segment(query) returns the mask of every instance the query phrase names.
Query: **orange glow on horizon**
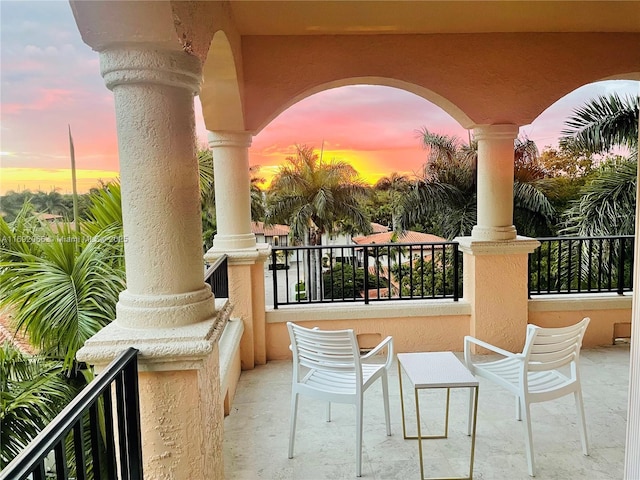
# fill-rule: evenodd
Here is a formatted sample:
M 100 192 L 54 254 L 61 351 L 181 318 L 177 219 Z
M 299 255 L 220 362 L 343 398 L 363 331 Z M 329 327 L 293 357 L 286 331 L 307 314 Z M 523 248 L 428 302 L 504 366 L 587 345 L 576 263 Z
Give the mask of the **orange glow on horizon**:
M 0 172 L 0 194 L 4 195 L 10 191 L 20 192 L 25 190 L 49 192 L 55 190 L 65 193 L 72 193 L 71 169 L 47 169 L 37 168 L 3 167 Z M 119 172 L 104 170 L 77 169 L 76 174 L 78 193 L 87 193 L 90 189 L 99 185 L 99 181 L 109 181 L 119 177 Z
M 360 180 L 369 185 L 374 185 L 381 178 L 387 176 L 391 173 L 380 161 L 380 157 L 387 158 L 395 156 L 396 152 L 391 151 L 369 152 L 361 152 L 353 150 L 330 150 L 324 149 L 323 156 L 324 160 L 333 159 L 349 163 L 357 171 Z M 253 165 L 261 165 L 256 175 L 266 181 L 257 183 L 262 190 L 267 190 L 270 186 L 273 179 L 277 174 L 281 165 L 285 163 L 285 158 L 291 155 L 280 152 L 262 156 L 263 160 L 267 160 L 269 164 L 262 164 L 258 162 L 252 162 Z M 393 162 L 399 167 L 393 172 L 410 177 L 415 176 L 415 171 L 407 170 L 403 161 Z M 320 152 L 317 148 L 315 153 L 320 154 Z

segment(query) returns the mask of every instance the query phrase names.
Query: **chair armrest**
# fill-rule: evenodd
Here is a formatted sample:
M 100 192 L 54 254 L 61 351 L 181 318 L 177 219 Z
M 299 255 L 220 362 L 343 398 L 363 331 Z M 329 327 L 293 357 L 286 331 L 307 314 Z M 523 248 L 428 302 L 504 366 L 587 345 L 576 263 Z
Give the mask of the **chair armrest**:
M 388 336 L 383 340 L 367 354 L 361 357 L 361 360 L 365 360 L 371 357 L 379 352 L 384 348 L 388 346 L 387 356 L 387 360 L 384 368 L 389 368 L 393 359 L 393 340 L 392 336 Z
M 464 336 L 465 357 L 466 360 L 468 351 L 470 355 L 470 344 L 473 343 L 477 345 L 492 351 L 503 356 L 511 358 L 523 358 L 521 353 L 515 354 L 505 350 L 470 336 Z

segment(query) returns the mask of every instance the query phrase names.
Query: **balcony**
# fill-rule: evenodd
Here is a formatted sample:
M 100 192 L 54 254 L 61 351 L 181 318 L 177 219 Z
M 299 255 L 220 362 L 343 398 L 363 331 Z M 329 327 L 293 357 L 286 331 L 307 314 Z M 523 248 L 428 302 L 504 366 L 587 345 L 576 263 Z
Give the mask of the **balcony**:
M 238 480 L 269 479 L 355 479 L 355 409 L 349 405 L 332 405 L 332 423 L 324 422 L 324 403 L 304 397 L 300 400 L 294 459 L 287 459 L 291 370 L 291 361 L 275 361 L 242 373 L 231 413 L 225 420 L 224 461 L 226 477 Z M 572 478 L 622 479 L 627 415 L 629 364 L 629 344 L 582 350 L 581 364 L 590 453 L 588 457 L 582 456 L 572 396 L 532 406 L 534 448 L 537 464 L 536 480 L 564 480 Z M 504 480 L 530 479 L 527 473 L 523 426 L 514 419 L 514 397 L 480 378 L 480 390 L 474 478 Z M 385 436 L 380 384 L 365 394 L 363 448 L 363 478 L 386 480 L 419 477 L 420 470 L 416 440 L 403 440 L 397 368 L 393 366 L 389 380 L 391 408 L 392 437 Z M 452 390 L 449 439 L 424 441 L 425 475 L 462 476 L 468 464 L 469 439 L 466 435 L 466 391 Z M 444 417 L 444 392 L 422 392 L 421 395 L 426 432 L 441 431 Z M 414 412 L 410 399 L 406 404 L 409 429 Z M 412 398 L 410 388 L 405 381 L 405 401 Z

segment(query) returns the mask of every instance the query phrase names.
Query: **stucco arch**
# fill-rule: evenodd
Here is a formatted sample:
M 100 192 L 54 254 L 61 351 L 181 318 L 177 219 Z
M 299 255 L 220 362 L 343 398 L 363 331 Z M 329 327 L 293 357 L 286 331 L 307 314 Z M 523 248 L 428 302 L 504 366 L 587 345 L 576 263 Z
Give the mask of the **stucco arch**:
M 438 106 L 450 115 L 464 127 L 473 123 L 463 110 L 453 103 L 441 95 L 427 88 L 398 79 L 373 76 L 366 76 L 364 77 L 350 77 L 323 83 L 310 88 L 299 94 L 292 97 L 274 110 L 270 114 L 257 129 L 253 131 L 253 135 L 257 134 L 279 115 L 292 106 L 304 99 L 310 96 L 323 91 L 344 86 L 357 85 L 371 85 L 386 86 L 400 89 L 417 95 Z
M 203 83 L 200 96 L 206 128 L 210 131 L 245 131 L 241 91 L 238 70 L 238 62 L 225 31 L 219 30 L 213 36 L 207 58 L 203 66 Z

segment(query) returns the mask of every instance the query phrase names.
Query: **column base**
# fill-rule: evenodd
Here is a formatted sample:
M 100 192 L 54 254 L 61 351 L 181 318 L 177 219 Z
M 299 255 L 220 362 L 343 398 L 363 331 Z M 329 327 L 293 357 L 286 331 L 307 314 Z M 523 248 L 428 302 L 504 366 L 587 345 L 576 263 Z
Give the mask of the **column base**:
M 477 225 L 473 227 L 471 235 L 475 240 L 482 241 L 495 241 L 514 240 L 517 236 L 517 232 L 515 226 L 512 225 L 504 227 L 487 227 Z
M 216 312 L 203 321 L 186 325 L 161 328 L 131 328 L 116 322 L 112 322 L 87 341 L 77 354 L 77 360 L 96 366 L 98 370 L 106 366 L 126 348 L 133 347 L 139 350 L 139 371 L 150 371 L 184 369 L 197 369 L 201 359 L 211 353 L 213 346 L 219 339 L 231 313 L 232 306 L 226 298 L 214 301 Z
M 540 245 L 539 241 L 533 238 L 522 236 L 517 236 L 510 240 L 482 240 L 472 236 L 467 236 L 463 237 L 457 237 L 453 240 L 459 243 L 460 249 L 463 253 L 473 255 L 503 255 L 520 254 L 524 253 L 528 254 L 534 251 Z
M 126 290 L 121 293 L 116 308 L 116 323 L 125 328 L 142 329 L 157 329 L 181 327 L 215 317 L 215 309 L 214 298 L 210 288 L 203 283 L 203 289 L 183 294 L 163 295 L 143 295 L 133 294 Z
M 207 251 L 204 256 L 205 261 L 212 263 L 221 256 L 227 255 L 229 265 L 249 265 L 254 264 L 259 261 L 263 262 L 267 259 L 271 252 L 271 245 L 264 243 L 254 243 L 251 247 L 241 248 L 234 247 L 228 248 L 222 247 L 214 242 L 212 248 Z
M 215 234 L 213 242 L 213 249 L 218 250 L 235 250 L 252 248 L 256 248 L 256 239 L 254 233 L 249 233 L 248 234 L 226 235 Z

